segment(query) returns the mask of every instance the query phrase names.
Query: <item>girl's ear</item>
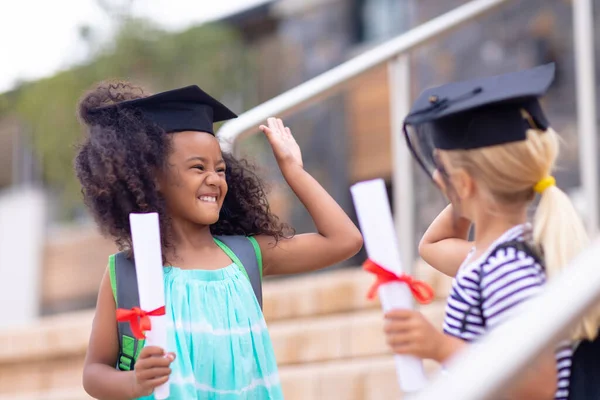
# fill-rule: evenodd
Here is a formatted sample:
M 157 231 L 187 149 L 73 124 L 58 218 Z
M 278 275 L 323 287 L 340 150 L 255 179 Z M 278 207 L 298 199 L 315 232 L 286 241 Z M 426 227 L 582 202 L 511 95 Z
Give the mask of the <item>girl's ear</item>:
M 467 199 L 471 197 L 475 194 L 476 188 L 475 181 L 471 175 L 467 173 L 467 171 L 461 168 L 456 170 L 452 172 L 451 179 L 457 196 L 462 200 Z
M 437 168 L 433 173 L 432 178 L 435 183 L 444 194 L 446 195 L 446 185 L 443 178 L 442 177 L 440 172 Z

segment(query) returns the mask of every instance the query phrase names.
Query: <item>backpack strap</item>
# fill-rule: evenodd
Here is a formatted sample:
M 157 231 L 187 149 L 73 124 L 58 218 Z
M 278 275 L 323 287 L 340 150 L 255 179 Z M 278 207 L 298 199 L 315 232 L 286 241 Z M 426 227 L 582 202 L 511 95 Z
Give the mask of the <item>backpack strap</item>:
M 572 358 L 569 389 L 569 400 L 581 400 L 598 399 L 600 395 L 600 386 L 597 378 L 600 373 L 600 330 L 597 337 L 592 341 L 582 339 L 575 349 Z
M 245 270 L 259 304 L 262 309 L 262 256 L 259 245 L 254 237 L 238 236 L 216 236 L 217 241 L 218 240 L 228 247 L 238 259 L 240 263 Z
M 241 265 L 247 275 L 259 304 L 262 309 L 262 257 L 259 245 L 254 237 L 236 236 L 217 236 L 216 240 L 227 247 L 222 249 L 231 257 L 236 264 Z M 128 258 L 125 251 L 109 256 L 109 274 L 113 293 L 115 300 L 116 308 L 129 309 L 140 306 L 136 270 L 134 261 Z M 144 345 L 145 341 L 136 339 L 128 322 L 118 322 L 119 356 L 117 364 L 117 369 L 125 371 L 133 370 L 136 360 Z
M 514 239 L 509 241 L 501 243 L 493 249 L 491 253 L 495 252 L 498 250 L 512 248 L 518 251 L 522 251 L 534 258 L 535 262 L 539 264 L 543 269 L 544 267 L 543 259 L 540 251 L 536 251 L 536 245 L 530 242 Z M 460 330 L 463 334 L 466 330 L 467 319 L 469 315 L 475 315 L 471 310 L 476 306 L 469 306 L 469 307 L 461 321 L 461 326 Z M 485 327 L 487 322 L 483 311 L 480 304 L 479 307 L 479 313 Z M 482 268 L 477 271 L 477 272 L 479 278 L 480 286 L 484 275 Z
M 125 252 L 121 252 L 114 255 L 110 256 L 109 263 L 111 282 L 115 298 L 116 308 L 130 309 L 140 305 L 138 291 L 136 269 L 133 261 L 127 258 Z M 133 370 L 137 358 L 144 344 L 144 340 L 137 340 L 134 335 L 128 322 L 118 322 L 119 350 L 119 356 L 117 364 L 117 369 L 125 371 Z
M 532 242 L 515 239 L 499 244 L 494 250 L 513 248 L 519 251 L 522 251 L 531 256 L 532 256 L 536 263 L 537 263 L 544 269 L 543 255 L 541 250 L 538 250 L 536 245 Z

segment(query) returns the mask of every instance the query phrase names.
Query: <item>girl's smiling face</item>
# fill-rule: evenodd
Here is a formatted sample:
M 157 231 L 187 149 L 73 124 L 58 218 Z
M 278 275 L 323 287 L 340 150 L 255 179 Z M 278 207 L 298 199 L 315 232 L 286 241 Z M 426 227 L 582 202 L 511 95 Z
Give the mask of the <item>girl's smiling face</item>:
M 211 134 L 205 132 L 185 131 L 172 134 L 171 152 L 165 170 L 160 173 L 158 179 L 159 190 L 164 197 L 169 215 L 175 219 L 180 219 L 201 225 L 212 225 L 218 221 L 221 208 L 228 189 L 225 172 L 226 168 L 218 140 Z

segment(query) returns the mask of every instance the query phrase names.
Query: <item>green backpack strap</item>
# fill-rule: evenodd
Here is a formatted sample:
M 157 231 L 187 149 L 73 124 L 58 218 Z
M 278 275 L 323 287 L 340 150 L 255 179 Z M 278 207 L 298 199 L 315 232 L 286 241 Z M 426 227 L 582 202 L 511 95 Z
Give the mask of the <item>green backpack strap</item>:
M 249 279 L 254 292 L 260 306 L 262 309 L 262 256 L 259 245 L 254 237 L 238 236 L 216 236 L 215 238 L 229 248 L 235 257 L 230 256 L 237 265 L 235 256 L 244 269 Z M 227 252 L 227 249 L 222 249 Z
M 117 308 L 128 309 L 140 306 L 135 265 L 133 261 L 127 258 L 125 252 L 121 252 L 114 255 L 110 256 L 109 263 L 111 282 Z M 119 350 L 119 356 L 117 364 L 117 369 L 125 371 L 133 370 L 136 360 L 144 345 L 144 340 L 139 340 L 135 338 L 128 322 L 118 322 Z
M 231 258 L 237 264 L 243 267 L 248 277 L 259 304 L 262 309 L 262 257 L 259 245 L 253 237 L 237 236 L 217 236 L 216 241 Z M 134 261 L 128 258 L 123 251 L 109 257 L 109 272 L 116 308 L 129 309 L 140 306 L 135 265 Z M 136 340 L 128 322 L 118 322 L 119 350 L 119 356 L 116 369 L 126 371 L 134 369 L 135 361 L 144 345 L 144 340 Z

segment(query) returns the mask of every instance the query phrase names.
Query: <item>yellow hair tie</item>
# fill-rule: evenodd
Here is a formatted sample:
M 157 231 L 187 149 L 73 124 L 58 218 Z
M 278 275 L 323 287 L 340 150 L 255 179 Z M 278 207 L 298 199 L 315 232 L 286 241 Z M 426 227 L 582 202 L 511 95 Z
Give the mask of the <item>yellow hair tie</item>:
M 534 187 L 534 191 L 540 194 L 544 193 L 546 189 L 547 189 L 552 186 L 556 186 L 556 181 L 554 177 L 552 176 L 547 176 L 539 181 Z

